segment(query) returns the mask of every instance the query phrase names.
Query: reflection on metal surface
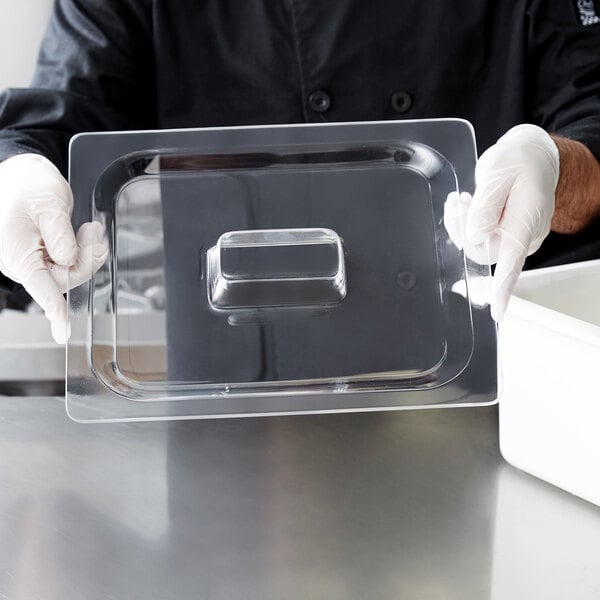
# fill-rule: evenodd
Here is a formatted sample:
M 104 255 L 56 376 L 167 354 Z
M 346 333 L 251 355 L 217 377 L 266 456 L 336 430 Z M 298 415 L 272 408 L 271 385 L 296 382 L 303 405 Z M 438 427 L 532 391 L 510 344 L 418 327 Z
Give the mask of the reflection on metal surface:
M 65 357 L 65 348 L 55 343 L 51 336 L 49 322 L 43 314 L 33 314 L 17 311 L 5 310 L 0 313 L 0 395 L 52 395 L 64 393 Z
M 600 509 L 552 486 L 504 464 L 498 473 L 498 489 L 493 554 L 492 587 L 492 600 L 504 600 L 508 598 L 542 598 L 551 600 L 600 598 Z
M 597 549 L 600 545 L 600 510 L 505 466 L 497 447 L 497 410 L 489 408 L 208 421 L 84 426 L 68 421 L 59 398 L 0 399 L 0 598 L 11 600 L 83 598 L 87 600 L 123 599 L 132 600 L 197 598 L 246 600 L 365 599 L 468 600 L 597 599 L 600 580 Z

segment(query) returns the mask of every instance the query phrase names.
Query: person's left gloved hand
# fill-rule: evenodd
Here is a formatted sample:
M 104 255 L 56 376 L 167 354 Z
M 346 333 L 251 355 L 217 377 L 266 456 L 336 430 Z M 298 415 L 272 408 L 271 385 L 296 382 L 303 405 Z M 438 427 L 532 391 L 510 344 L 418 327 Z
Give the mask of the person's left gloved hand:
M 537 251 L 550 231 L 550 225 L 555 205 L 555 193 L 559 175 L 559 151 L 554 141 L 544 130 L 534 125 L 515 126 L 480 156 L 475 172 L 476 188 L 474 195 L 453 192 L 447 198 L 444 214 L 444 223 L 451 238 L 459 248 L 463 248 L 469 258 L 481 264 L 496 264 L 491 305 L 492 316 L 497 322 L 502 319 L 517 280 L 527 256 Z
M 20 283 L 44 311 L 51 323 L 52 334 L 58 343 L 64 344 L 69 336 L 69 322 L 67 305 L 63 296 L 67 289 L 83 284 L 98 270 L 105 261 L 108 251 L 104 240 L 104 227 L 98 222 L 83 223 L 76 236 L 71 223 L 73 196 L 69 185 L 55 166 L 45 157 L 35 154 L 19 154 L 0 162 L 0 272 L 16 283 Z

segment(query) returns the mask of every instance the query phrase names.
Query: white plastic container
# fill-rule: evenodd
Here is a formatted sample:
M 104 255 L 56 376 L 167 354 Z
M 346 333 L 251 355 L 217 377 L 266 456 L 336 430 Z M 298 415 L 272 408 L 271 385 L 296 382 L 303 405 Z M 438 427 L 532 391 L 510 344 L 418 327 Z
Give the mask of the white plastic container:
M 510 464 L 600 506 L 600 260 L 588 262 L 536 270 L 524 273 L 520 279 L 506 317 L 500 328 L 500 351 L 504 388 L 500 401 L 500 445 L 503 456 Z

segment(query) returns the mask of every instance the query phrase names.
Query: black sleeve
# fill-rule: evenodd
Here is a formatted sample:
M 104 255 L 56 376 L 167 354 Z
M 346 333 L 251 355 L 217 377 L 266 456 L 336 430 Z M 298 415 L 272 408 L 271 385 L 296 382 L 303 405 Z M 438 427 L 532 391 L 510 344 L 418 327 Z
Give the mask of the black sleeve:
M 600 0 L 531 0 L 529 8 L 529 44 L 528 69 L 532 85 L 530 98 L 535 122 L 549 131 L 580 142 L 586 145 L 600 161 Z
M 17 284 L 7 277 L 0 272 L 0 292 L 7 292 L 11 293 L 22 287 L 18 284 Z
M 44 154 L 66 174 L 68 140 L 77 132 L 150 128 L 155 126 L 154 58 L 153 53 L 151 0 L 56 0 L 39 54 L 35 76 L 28 89 L 7 89 L 0 96 L 0 161 L 18 153 L 34 152 Z

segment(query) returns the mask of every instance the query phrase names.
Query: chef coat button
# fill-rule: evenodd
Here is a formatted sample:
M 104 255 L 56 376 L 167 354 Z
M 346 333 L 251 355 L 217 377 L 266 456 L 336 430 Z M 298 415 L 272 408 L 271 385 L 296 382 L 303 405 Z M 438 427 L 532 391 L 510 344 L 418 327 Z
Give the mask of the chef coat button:
M 322 90 L 318 90 L 311 93 L 308 98 L 308 102 L 310 107 L 313 111 L 321 113 L 326 111 L 330 108 L 331 104 L 331 99 L 328 93 Z
M 390 99 L 390 103 L 392 107 L 396 112 L 401 113 L 405 113 L 410 110 L 413 101 L 410 93 L 406 91 L 399 91 L 392 94 Z

